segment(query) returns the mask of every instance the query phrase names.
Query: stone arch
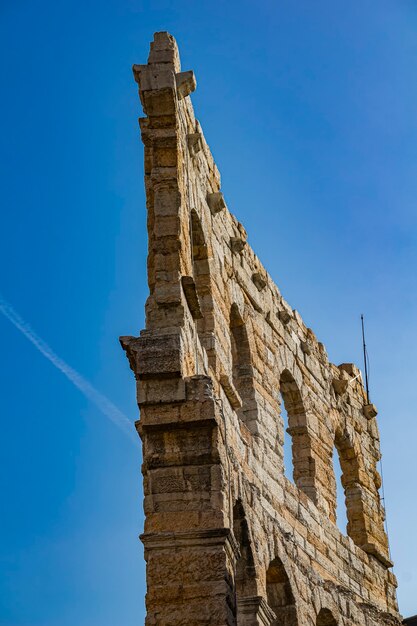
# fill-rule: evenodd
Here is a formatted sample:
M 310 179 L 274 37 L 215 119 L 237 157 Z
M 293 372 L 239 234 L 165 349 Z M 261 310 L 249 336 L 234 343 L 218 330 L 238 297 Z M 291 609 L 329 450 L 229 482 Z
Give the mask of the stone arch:
M 247 626 L 248 624 L 257 623 L 256 617 L 262 609 L 262 599 L 258 592 L 258 583 L 252 543 L 249 528 L 243 506 L 241 500 L 237 500 L 233 509 L 233 533 L 237 546 L 237 554 L 236 558 L 234 580 L 235 602 L 236 620 L 237 626 Z
M 386 533 L 384 529 L 384 512 L 379 494 L 380 478 L 376 468 L 377 456 L 365 458 L 361 445 L 361 439 L 357 432 L 349 425 L 344 427 L 339 424 L 335 429 L 334 446 L 340 459 L 341 473 L 341 481 L 344 492 L 347 522 L 346 532 L 356 545 L 366 552 L 375 556 L 386 565 L 391 566 Z M 329 500 L 329 518 L 336 523 L 336 484 L 334 480 Z M 332 471 L 330 454 L 330 466 L 328 470 Z
M 266 590 L 268 606 L 274 614 L 274 618 L 270 626 L 298 626 L 298 620 L 295 600 L 288 575 L 282 562 L 277 556 L 271 562 L 266 573 Z
M 247 520 L 241 500 L 237 500 L 233 509 L 233 533 L 239 548 L 239 554 L 236 562 L 235 585 L 237 597 L 255 596 L 257 592 L 256 572 L 251 540 Z
M 280 393 L 288 416 L 288 427 L 287 432 L 291 435 L 292 445 L 293 479 L 297 487 L 303 491 L 314 501 L 316 501 L 315 472 L 315 463 L 312 452 L 312 446 L 311 437 L 308 427 L 306 410 L 300 390 L 293 375 L 288 369 L 284 369 L 281 374 L 279 384 Z
M 338 623 L 330 610 L 326 608 L 322 608 L 319 613 L 317 617 L 316 624 L 316 626 L 338 626 Z
M 210 264 L 210 252 L 204 232 L 201 220 L 195 209 L 192 209 L 190 215 L 190 238 L 191 252 L 192 270 L 195 288 L 201 313 L 195 320 L 197 330 L 202 346 L 205 348 L 210 360 L 210 352 L 213 343 L 210 339 L 214 330 L 214 310 Z
M 363 492 L 361 484 L 361 476 L 363 473 L 361 469 L 361 452 L 355 444 L 354 435 L 346 430 L 336 429 L 334 443 L 334 453 L 338 454 L 342 473 L 341 481 L 344 492 L 347 520 L 347 533 L 357 545 L 364 545 L 366 542 L 366 523 L 363 506 Z M 335 522 L 336 520 L 336 492 L 335 490 L 333 506 L 330 511 L 330 519 Z
M 255 395 L 254 378 L 254 372 L 252 354 L 247 327 L 236 303 L 233 303 L 230 310 L 230 333 L 232 364 L 232 374 L 233 384 L 239 395 L 242 403 L 241 408 L 237 410 L 238 415 L 247 426 L 252 430 L 256 429 L 257 411 L 257 404 Z

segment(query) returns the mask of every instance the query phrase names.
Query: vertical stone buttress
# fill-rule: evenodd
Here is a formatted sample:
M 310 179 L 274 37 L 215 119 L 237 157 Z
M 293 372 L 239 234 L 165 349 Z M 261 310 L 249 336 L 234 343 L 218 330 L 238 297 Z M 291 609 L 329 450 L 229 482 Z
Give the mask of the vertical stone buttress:
M 384 513 L 379 496 L 380 480 L 376 464 L 380 457 L 375 407 L 367 404 L 358 369 L 351 364 L 331 365 L 323 346 L 286 302 L 247 243 L 246 230 L 227 209 L 220 187 L 220 176 L 193 111 L 189 95 L 197 88 L 193 71 L 181 71 L 177 44 L 169 33 L 156 33 L 147 64 L 132 67 L 146 117 L 139 119 L 145 151 L 145 179 L 149 243 L 148 260 L 149 296 L 146 305 L 146 329 L 137 337 L 120 338 L 136 378 L 140 419 L 136 426 L 143 443 L 143 460 L 145 527 L 142 536 L 147 566 L 146 626 L 235 626 L 315 624 L 398 624 L 395 587 L 383 524 Z M 347 537 L 335 527 L 336 493 L 332 456 L 339 454 L 348 518 Z M 293 445 L 294 483 L 284 477 L 282 403 L 286 406 Z
M 194 321 L 189 312 L 185 294 L 197 301 L 193 280 L 186 281 L 192 274 L 190 246 L 189 217 L 191 209 L 187 186 L 187 150 L 194 138 L 183 113 L 185 99 L 196 87 L 193 71 L 181 72 L 178 51 L 175 40 L 165 33 L 157 33 L 151 47 L 148 65 L 134 67 L 135 78 L 140 85 L 140 97 L 147 117 L 139 120 L 145 149 L 145 182 L 147 197 L 149 243 L 148 276 L 150 293 L 146 306 L 146 328 L 138 339 L 122 338 L 122 344 L 127 350 L 131 366 L 137 379 L 137 395 L 142 417 L 137 425 L 143 444 L 144 505 L 146 520 L 142 537 L 147 565 L 147 624 L 199 624 L 203 618 L 219 625 L 234 624 L 233 572 L 236 548 L 226 523 L 228 509 L 225 469 L 224 430 L 210 377 L 198 373 L 195 361 L 196 347 Z M 215 189 L 219 185 L 214 170 L 210 183 Z

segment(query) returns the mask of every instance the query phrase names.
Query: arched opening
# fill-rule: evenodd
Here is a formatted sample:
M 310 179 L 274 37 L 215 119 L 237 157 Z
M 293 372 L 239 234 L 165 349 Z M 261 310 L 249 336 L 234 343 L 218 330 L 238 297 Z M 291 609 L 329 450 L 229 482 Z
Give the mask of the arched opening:
M 336 486 L 336 492 L 334 496 L 335 505 L 333 515 L 333 520 L 337 523 L 340 530 L 349 536 L 359 545 L 365 543 L 363 536 L 364 522 L 362 498 L 362 490 L 360 486 L 360 478 L 359 455 L 351 438 L 348 433 L 337 432 L 335 438 L 335 451 L 333 458 L 337 457 L 339 463 L 334 460 L 333 464 L 335 472 Z
M 233 304 L 231 308 L 230 317 L 230 331 L 232 358 L 232 370 L 233 384 L 237 391 L 242 401 L 242 407 L 238 411 L 238 415 L 249 428 L 256 420 L 257 416 L 257 406 L 254 387 L 252 358 L 246 326 L 239 312 L 237 305 Z
M 315 473 L 315 464 L 311 450 L 311 438 L 308 430 L 306 413 L 301 394 L 293 376 L 288 370 L 283 370 L 280 379 L 280 391 L 282 399 L 281 408 L 281 415 L 284 426 L 284 463 L 286 476 L 292 475 L 294 483 L 312 499 L 315 500 L 316 494 L 314 481 Z
M 345 491 L 342 482 L 343 471 L 342 470 L 340 457 L 336 447 L 333 452 L 333 465 L 336 487 L 336 497 L 335 520 L 339 529 L 343 534 L 347 534 L 347 513 L 345 495 Z
M 201 313 L 195 320 L 197 331 L 201 344 L 205 348 L 210 359 L 210 351 L 212 344 L 211 338 L 214 328 L 213 302 L 209 258 L 209 249 L 205 239 L 201 221 L 195 209 L 192 208 L 190 218 L 190 234 L 192 261 L 192 270 L 195 289 L 198 298 L 198 302 Z
M 340 460 L 342 489 L 344 494 L 347 523 L 346 533 L 355 543 L 365 551 L 376 556 L 383 562 L 390 564 L 387 538 L 384 529 L 384 512 L 378 492 L 381 485 L 381 477 L 376 468 L 375 459 L 372 465 L 365 465 L 365 461 L 360 438 L 354 430 L 348 428 L 336 430 L 335 445 Z M 336 491 L 330 495 L 330 518 L 334 521 L 336 520 Z
M 321 609 L 317 617 L 316 626 L 337 626 L 337 622 L 334 617 L 330 610 L 323 608 L 325 609 Z
M 275 619 L 271 622 L 271 626 L 297 626 L 298 624 L 295 602 L 289 579 L 282 562 L 279 558 L 275 558 L 271 563 L 266 574 L 266 588 L 268 605 L 275 615 Z
M 282 417 L 284 431 L 283 436 L 284 441 L 283 448 L 283 453 L 284 473 L 287 478 L 292 482 L 294 482 L 294 469 L 293 462 L 292 439 L 291 435 L 289 433 L 289 428 L 288 415 L 282 395 L 280 393 L 281 419 Z
M 257 596 L 256 573 L 248 526 L 243 507 L 241 502 L 237 501 L 233 509 L 233 533 L 239 548 L 239 554 L 236 562 L 235 581 L 235 587 L 237 610 L 237 625 L 245 624 L 241 610 L 239 615 L 239 605 L 243 604 L 245 599 Z

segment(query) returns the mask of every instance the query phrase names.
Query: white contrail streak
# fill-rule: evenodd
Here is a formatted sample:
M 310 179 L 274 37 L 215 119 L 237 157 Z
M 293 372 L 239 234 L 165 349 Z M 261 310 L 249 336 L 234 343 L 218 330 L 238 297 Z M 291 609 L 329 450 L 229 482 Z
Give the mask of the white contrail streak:
M 59 370 L 83 393 L 86 398 L 96 405 L 105 416 L 106 416 L 118 427 L 137 445 L 139 443 L 132 424 L 130 420 L 107 398 L 97 390 L 75 370 L 59 357 L 54 352 L 45 341 L 40 338 L 32 329 L 17 313 L 9 303 L 0 295 L 0 311 L 31 343 Z

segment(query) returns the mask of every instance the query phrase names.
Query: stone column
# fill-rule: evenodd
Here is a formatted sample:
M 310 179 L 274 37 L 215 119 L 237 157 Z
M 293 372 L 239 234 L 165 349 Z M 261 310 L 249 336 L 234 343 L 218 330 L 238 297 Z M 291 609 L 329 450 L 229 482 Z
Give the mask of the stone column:
M 137 395 L 140 413 L 137 429 L 143 444 L 144 509 L 146 518 L 144 532 L 141 537 L 145 547 L 147 586 L 146 606 L 147 610 L 146 626 L 183 626 L 187 624 L 210 626 L 235 626 L 234 577 L 236 554 L 233 537 L 227 523 L 229 506 L 226 473 L 224 469 L 225 457 L 223 425 L 213 391 L 212 380 L 206 376 L 182 377 L 182 351 L 180 337 L 157 335 L 149 330 L 144 338 L 124 337 L 121 341 L 137 380 Z
M 272 626 L 276 617 L 275 613 L 270 608 L 264 599 L 260 596 L 255 596 L 251 597 L 246 597 L 239 600 L 237 605 L 238 611 L 238 626 Z

